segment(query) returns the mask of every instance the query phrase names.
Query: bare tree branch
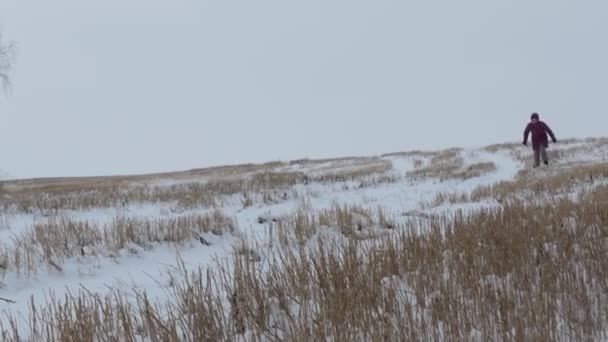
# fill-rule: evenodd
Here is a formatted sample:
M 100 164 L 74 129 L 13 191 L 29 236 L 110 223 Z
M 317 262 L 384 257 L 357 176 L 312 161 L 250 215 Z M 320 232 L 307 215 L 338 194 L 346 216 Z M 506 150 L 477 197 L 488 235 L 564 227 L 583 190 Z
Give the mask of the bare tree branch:
M 6 89 L 10 86 L 10 73 L 12 66 L 14 56 L 15 48 L 15 44 L 10 42 L 6 44 L 2 41 L 2 36 L 0 33 L 0 82 L 3 88 Z

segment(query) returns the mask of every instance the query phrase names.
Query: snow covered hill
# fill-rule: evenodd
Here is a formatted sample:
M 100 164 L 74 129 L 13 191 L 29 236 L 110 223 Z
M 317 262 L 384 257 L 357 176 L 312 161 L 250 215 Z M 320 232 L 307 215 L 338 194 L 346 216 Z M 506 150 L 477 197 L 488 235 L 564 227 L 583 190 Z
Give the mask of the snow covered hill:
M 394 153 L 381 156 L 285 162 L 221 167 L 155 175 L 11 181 L 2 182 L 0 225 L 0 328 L 3 340 L 136 340 L 298 340 L 441 339 L 468 338 L 474 340 L 532 338 L 606 338 L 608 268 L 595 262 L 605 260 L 606 250 L 597 245 L 608 240 L 608 194 L 608 138 L 563 141 L 550 147 L 551 166 L 531 170 L 531 151 L 522 146 L 506 144 L 474 149 Z M 546 273 L 564 264 L 586 274 L 569 282 L 559 276 Z M 525 302 L 530 298 L 542 298 L 545 302 Z M 521 258 L 521 267 L 509 261 Z M 572 310 L 573 303 L 585 310 Z

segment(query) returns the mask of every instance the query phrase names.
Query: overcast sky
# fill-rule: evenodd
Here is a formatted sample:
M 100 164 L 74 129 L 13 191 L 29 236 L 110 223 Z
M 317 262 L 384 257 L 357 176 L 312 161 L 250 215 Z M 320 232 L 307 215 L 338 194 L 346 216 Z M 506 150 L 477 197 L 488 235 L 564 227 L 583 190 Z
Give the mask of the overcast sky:
M 402 150 L 484 145 L 506 141 L 519 141 L 531 111 L 538 111 L 560 137 L 608 136 L 608 2 L 559 0 L 527 1 L 461 1 L 311 0 L 201 1 L 108 0 L 100 1 L 65 0 L 43 1 L 0 0 L 0 29 L 5 39 L 19 43 L 12 90 L 0 99 L 0 167 L 14 177 L 66 176 L 137 173 L 176 170 L 219 164 L 382 153 Z

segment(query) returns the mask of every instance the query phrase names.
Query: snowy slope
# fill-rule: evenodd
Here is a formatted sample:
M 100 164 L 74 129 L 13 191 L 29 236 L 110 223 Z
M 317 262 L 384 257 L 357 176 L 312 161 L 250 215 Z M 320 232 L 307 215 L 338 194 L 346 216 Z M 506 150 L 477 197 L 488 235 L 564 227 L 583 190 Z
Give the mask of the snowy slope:
M 381 207 L 398 222 L 408 219 L 407 213 L 429 214 L 454 211 L 458 209 L 473 210 L 480 207 L 498 205 L 493 201 L 455 204 L 439 203 L 433 206 L 428 205 L 439 193 L 471 193 L 476 187 L 514 179 L 519 171 L 526 166 L 509 150 L 501 149 L 492 152 L 481 148 L 458 151 L 464 162 L 463 168 L 479 163 L 494 163 L 496 170 L 468 179 L 414 179 L 407 174 L 420 168 L 420 163 L 428 163 L 429 157 L 412 154 L 397 154 L 380 157 L 373 161 L 389 161 L 393 167 L 389 173 L 398 181 L 363 184 L 361 180 L 334 182 L 314 182 L 294 185 L 285 199 L 266 203 L 254 201 L 251 206 L 244 206 L 238 196 L 226 201 L 218 208 L 195 208 L 179 211 L 174 209 L 171 203 L 147 204 L 132 203 L 118 208 L 99 208 L 88 210 L 64 210 L 52 216 L 41 213 L 4 213 L 0 218 L 0 248 L 9 249 L 14 245 L 17 236 L 28 232 L 37 224 L 60 218 L 92 222 L 102 225 L 120 217 L 143 218 L 167 218 L 217 210 L 234 219 L 237 228 L 233 233 L 221 235 L 207 234 L 203 237 L 210 245 L 203 244 L 196 239 L 181 245 L 159 244 L 147 249 L 133 245 L 111 258 L 104 255 L 84 255 L 69 259 L 58 268 L 42 267 L 36 275 L 25 275 L 9 270 L 0 270 L 0 296 L 11 301 L 0 301 L 0 309 L 23 319 L 24 327 L 31 309 L 30 300 L 43 304 L 49 296 L 61 297 L 70 292 L 85 289 L 94 293 L 105 293 L 114 288 L 128 293 L 133 288 L 146 289 L 150 295 L 160 300 L 167 296 L 165 288 L 171 280 L 170 274 L 177 271 L 179 260 L 189 270 L 214 266 L 218 261 L 230 259 L 235 247 L 245 242 L 262 249 L 270 244 L 268 223 L 259 223 L 259 218 L 279 218 L 293 213 L 304 206 L 310 211 L 319 211 L 337 205 L 358 205 L 371 208 Z M 277 166 L 277 171 L 299 172 L 310 175 L 330 170 L 355 170 L 367 162 L 343 160 Z M 165 178 L 153 181 L 156 186 L 168 186 L 188 182 L 204 182 L 205 178 L 197 176 L 190 180 Z M 605 160 L 605 151 L 590 150 L 588 154 L 576 157 L 578 162 L 590 162 Z M 3 325 L 7 326 L 6 315 L 2 315 Z M 521 147 L 519 153 L 532 153 Z M 573 146 L 564 145 L 564 150 Z

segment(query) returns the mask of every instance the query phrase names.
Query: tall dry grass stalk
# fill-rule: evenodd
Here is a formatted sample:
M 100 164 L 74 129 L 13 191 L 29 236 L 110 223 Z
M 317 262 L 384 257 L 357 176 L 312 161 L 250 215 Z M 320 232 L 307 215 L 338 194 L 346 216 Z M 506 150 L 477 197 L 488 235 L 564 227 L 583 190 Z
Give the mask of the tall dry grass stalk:
M 180 210 L 208 208 L 229 204 L 233 197 L 248 194 L 250 202 L 258 201 L 267 203 L 285 199 L 295 185 L 306 185 L 312 182 L 327 184 L 332 183 L 357 182 L 363 187 L 381 183 L 389 183 L 399 181 L 399 176 L 392 172 L 393 168 L 390 161 L 377 158 L 361 158 L 352 160 L 348 163 L 332 165 L 307 173 L 296 171 L 277 171 L 271 168 L 282 166 L 272 164 L 266 165 L 262 168 L 252 168 L 247 174 L 238 168 L 234 172 L 229 168 L 224 169 L 225 173 L 220 175 L 210 171 L 208 176 L 200 181 L 183 181 L 168 185 L 158 185 L 153 182 L 146 183 L 138 178 L 123 178 L 107 178 L 77 181 L 60 180 L 52 181 L 21 181 L 0 183 L 0 205 L 5 213 L 41 214 L 47 216 L 58 215 L 66 211 L 102 208 L 118 208 L 141 204 L 166 204 Z
M 608 163 L 599 163 L 588 165 L 574 165 L 563 167 L 558 166 L 545 171 L 541 170 L 531 170 L 527 169 L 520 171 L 518 175 L 514 181 L 505 181 L 486 186 L 481 186 L 474 190 L 471 195 L 471 201 L 480 201 L 484 199 L 497 198 L 503 201 L 514 201 L 521 200 L 539 202 L 544 202 L 555 197 L 566 196 L 577 193 L 586 188 L 592 188 L 597 185 L 607 184 L 608 180 Z
M 235 221 L 220 211 L 216 210 L 203 214 L 195 214 L 176 217 L 152 219 L 117 217 L 111 222 L 105 224 L 61 218 L 43 223 L 36 224 L 30 229 L 14 237 L 12 243 L 2 249 L 0 256 L 4 271 L 14 272 L 18 275 L 29 277 L 34 276 L 46 269 L 50 272 L 62 271 L 62 265 L 67 259 L 96 256 L 118 258 L 121 252 L 138 253 L 149 250 L 161 244 L 183 244 L 189 242 L 198 242 L 208 244 L 202 235 L 208 233 L 219 235 L 232 233 L 237 229 Z
M 105 340 L 122 336 L 162 341 L 250 340 L 293 341 L 328 340 L 353 341 L 376 340 L 479 340 L 512 341 L 598 340 L 608 338 L 608 265 L 605 261 L 608 238 L 608 187 L 601 186 L 584 194 L 576 201 L 560 199 L 549 205 L 511 203 L 500 209 L 488 209 L 447 218 L 433 217 L 423 221 L 414 221 L 388 235 L 363 240 L 343 235 L 339 239 L 326 234 L 310 234 L 309 243 L 296 247 L 291 243 L 277 245 L 267 257 L 255 260 L 237 253 L 231 266 L 183 274 L 168 302 L 157 305 L 142 291 L 129 301 L 113 293 L 103 297 L 85 292 L 61 299 L 51 298 L 46 306 L 32 305 L 32 316 L 27 325 L 21 325 L 15 317 L 11 320 L 37 341 L 74 341 L 73 336 L 86 340 Z M 297 225 L 316 226 L 346 222 L 347 227 L 355 211 L 336 208 L 325 219 L 298 217 L 283 222 L 284 230 L 298 231 Z M 7 341 L 16 339 L 16 327 L 1 327 Z
M 541 175 L 523 170 L 515 180 L 478 188 L 473 193 L 439 194 L 427 205 L 498 199 L 499 207 L 445 215 L 418 215 L 406 220 L 397 219 L 384 209 L 335 204 L 330 209 L 314 212 L 304 198 L 294 214 L 268 221 L 272 244 L 264 247 L 242 243 L 225 263 L 188 272 L 183 264 L 166 291 L 167 298 L 159 299 L 140 289 L 113 289 L 104 294 L 94 293 L 85 288 L 72 289 L 60 297 L 50 293 L 43 302 L 31 298 L 28 318 L 7 311 L 0 325 L 2 341 L 239 341 L 415 341 L 438 340 L 511 341 L 608 340 L 608 209 L 608 168 L 606 164 L 561 166 L 581 147 L 574 141 L 553 155 L 561 164 Z M 1 203 L 6 211 L 44 213 L 56 218 L 33 226 L 0 251 L 0 271 L 32 276 L 42 271 L 61 272 L 66 259 L 96 255 L 115 257 L 126 250 L 136 254 L 161 244 L 205 243 L 203 233 L 222 234 L 236 229 L 234 221 L 218 210 L 166 219 L 138 219 L 119 216 L 108 225 L 62 218 L 62 210 L 122 206 L 134 203 L 172 203 L 180 209 L 213 208 L 234 199 L 246 208 L 256 203 L 280 201 L 291 187 L 317 182 L 335 183 L 389 181 L 394 177 L 391 164 L 380 160 L 338 160 L 338 167 L 307 161 L 297 161 L 288 166 L 316 166 L 315 173 L 276 170 L 284 163 L 193 171 L 207 177 L 205 181 L 161 186 L 120 181 L 59 186 L 51 182 L 35 187 L 7 188 Z M 488 173 L 496 166 L 490 163 L 465 166 L 460 149 L 431 153 L 414 153 L 408 156 L 420 161 L 409 178 L 465 179 Z M 515 154 L 527 152 L 510 145 L 489 146 L 489 151 L 508 150 Z M 592 143 L 605 147 L 608 140 L 598 139 Z

